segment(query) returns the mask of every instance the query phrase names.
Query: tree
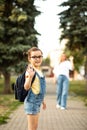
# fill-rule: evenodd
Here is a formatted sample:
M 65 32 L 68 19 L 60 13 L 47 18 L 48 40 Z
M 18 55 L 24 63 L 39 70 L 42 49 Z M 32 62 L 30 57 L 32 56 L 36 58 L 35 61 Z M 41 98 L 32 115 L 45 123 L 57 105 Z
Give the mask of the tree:
M 67 39 L 67 41 L 66 48 L 71 51 L 72 54 L 75 58 L 75 63 L 79 65 L 83 64 L 84 58 L 84 56 L 82 55 L 84 51 L 87 51 L 87 0 L 81 1 L 83 0 L 69 0 L 67 1 L 62 3 L 60 6 L 67 7 L 67 9 L 66 9 L 59 14 L 58 14 L 60 17 L 60 28 L 62 29 L 62 33 L 60 39 L 60 40 Z
M 36 39 L 36 34 L 38 34 L 38 33 L 34 28 L 35 21 L 35 17 L 40 14 L 40 10 L 39 12 L 34 5 L 34 0 L 0 0 L 0 70 L 4 76 L 5 81 L 4 84 L 4 93 L 10 93 L 10 76 L 11 68 L 17 67 L 17 65 L 21 64 L 25 65 L 24 64 L 23 60 L 24 62 L 23 52 L 26 52 L 29 48 L 33 46 L 37 46 L 38 42 L 37 37 Z
M 48 57 L 44 59 L 43 60 L 42 66 L 50 66 L 50 58 Z

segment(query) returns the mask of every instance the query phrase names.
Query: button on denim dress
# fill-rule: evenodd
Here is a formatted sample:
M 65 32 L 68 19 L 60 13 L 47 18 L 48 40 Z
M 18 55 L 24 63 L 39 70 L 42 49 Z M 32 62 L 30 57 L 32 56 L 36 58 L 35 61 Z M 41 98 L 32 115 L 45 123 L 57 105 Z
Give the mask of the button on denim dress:
M 44 96 L 46 92 L 46 84 L 45 77 L 40 77 L 38 73 L 37 74 L 37 75 L 40 81 L 40 93 L 38 94 L 34 94 L 31 88 L 30 89 L 28 92 L 28 94 L 25 99 L 24 104 L 24 109 L 26 114 L 36 114 L 40 112 L 40 107 L 42 102 L 44 98 Z

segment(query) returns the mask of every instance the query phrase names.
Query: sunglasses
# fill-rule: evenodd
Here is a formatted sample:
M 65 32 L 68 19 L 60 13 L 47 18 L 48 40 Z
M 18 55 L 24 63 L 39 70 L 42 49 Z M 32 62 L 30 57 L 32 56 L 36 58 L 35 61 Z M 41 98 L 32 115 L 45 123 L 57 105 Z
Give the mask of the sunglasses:
M 36 58 L 40 59 L 44 56 L 40 55 L 41 56 L 35 56 L 29 57 L 33 59 L 38 59 Z

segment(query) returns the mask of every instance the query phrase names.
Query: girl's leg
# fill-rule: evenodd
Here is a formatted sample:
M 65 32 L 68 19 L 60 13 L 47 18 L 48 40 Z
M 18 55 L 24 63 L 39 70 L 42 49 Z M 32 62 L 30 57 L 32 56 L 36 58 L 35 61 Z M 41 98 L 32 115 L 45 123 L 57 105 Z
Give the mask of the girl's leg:
M 39 114 L 35 114 L 37 115 L 27 115 L 28 123 L 28 130 L 37 130 L 38 124 L 38 122 Z

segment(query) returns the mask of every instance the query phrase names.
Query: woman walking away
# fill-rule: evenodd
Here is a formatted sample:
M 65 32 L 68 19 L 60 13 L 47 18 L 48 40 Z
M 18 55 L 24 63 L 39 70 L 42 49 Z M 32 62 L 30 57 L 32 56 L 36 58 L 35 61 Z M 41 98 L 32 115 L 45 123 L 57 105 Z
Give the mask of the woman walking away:
M 41 104 L 43 105 L 43 109 L 46 109 L 46 105 L 44 100 L 44 96 L 46 91 L 46 84 L 45 77 L 44 77 L 42 72 L 41 70 L 41 66 L 43 55 L 42 51 L 38 48 L 36 47 L 32 47 L 32 48 L 28 50 L 28 62 L 29 62 L 26 72 L 25 76 L 26 80 L 25 78 L 25 82 L 24 86 L 25 90 L 29 90 L 24 102 L 24 108 L 26 115 L 27 113 L 28 125 L 28 130 L 37 130 L 38 124 L 39 115 L 41 106 Z M 31 84 L 33 77 L 34 79 L 34 80 L 32 84 L 31 86 Z
M 57 103 L 56 108 L 61 108 L 59 109 L 65 110 L 67 106 L 67 98 L 68 94 L 69 80 L 69 70 L 73 70 L 74 68 L 73 62 L 73 58 L 71 55 L 70 60 L 68 60 L 66 55 L 67 54 L 63 53 L 60 58 L 60 61 L 58 65 L 54 68 L 54 72 L 56 80 L 57 86 Z

